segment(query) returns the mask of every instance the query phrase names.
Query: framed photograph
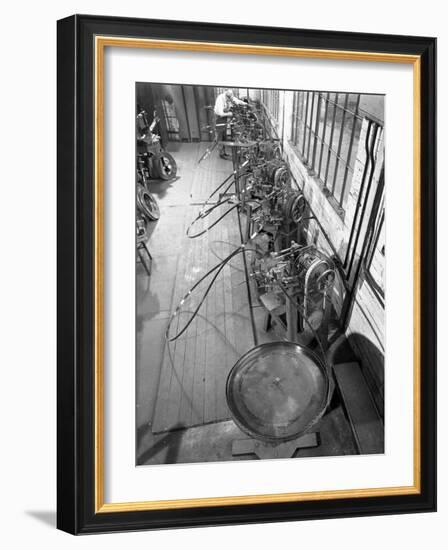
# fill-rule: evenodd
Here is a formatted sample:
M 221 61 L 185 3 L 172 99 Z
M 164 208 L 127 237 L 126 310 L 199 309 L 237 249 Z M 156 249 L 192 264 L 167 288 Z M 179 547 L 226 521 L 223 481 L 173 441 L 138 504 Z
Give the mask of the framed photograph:
M 436 507 L 436 235 L 435 115 L 436 40 L 431 38 L 74 15 L 58 22 L 58 527 L 72 534 L 434 511 Z

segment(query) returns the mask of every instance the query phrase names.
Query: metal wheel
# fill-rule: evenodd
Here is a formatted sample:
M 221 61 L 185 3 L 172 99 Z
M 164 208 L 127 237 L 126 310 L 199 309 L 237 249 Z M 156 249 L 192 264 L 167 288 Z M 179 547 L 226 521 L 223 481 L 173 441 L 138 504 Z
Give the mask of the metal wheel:
M 137 187 L 137 204 L 142 214 L 146 217 L 151 221 L 157 221 L 160 217 L 160 210 L 156 200 L 143 186 L 139 185 Z
M 299 223 L 302 219 L 305 211 L 306 205 L 306 201 L 302 193 L 297 193 L 289 198 L 287 202 L 287 215 L 291 221 L 295 223 Z
M 282 187 L 289 186 L 291 179 L 291 177 L 288 168 L 285 166 L 281 166 L 281 167 L 277 169 L 274 173 L 274 183 L 276 187 Z
M 163 151 L 161 154 L 153 159 L 153 165 L 155 168 L 159 177 L 163 180 L 167 180 L 171 179 L 175 177 L 177 173 L 177 165 L 175 160 L 170 153 Z
M 269 180 L 273 183 L 274 183 L 274 176 L 276 171 L 281 167 L 282 167 L 282 163 L 276 160 L 271 160 L 266 163 L 266 174 Z

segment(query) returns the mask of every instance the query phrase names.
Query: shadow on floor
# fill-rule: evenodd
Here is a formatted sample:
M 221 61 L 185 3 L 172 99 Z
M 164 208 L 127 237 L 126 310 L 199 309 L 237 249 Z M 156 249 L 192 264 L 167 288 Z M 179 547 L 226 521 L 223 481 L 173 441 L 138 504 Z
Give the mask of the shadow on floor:
M 52 528 L 56 528 L 56 511 L 46 510 L 28 510 L 24 512 L 29 516 L 30 516 L 42 523 Z
M 143 464 L 150 460 L 154 456 L 161 452 L 162 450 L 167 449 L 167 452 L 164 461 L 166 463 L 176 463 L 182 438 L 184 434 L 184 430 L 185 426 L 179 423 L 173 427 L 173 429 L 155 443 L 144 452 L 137 457 L 137 464 Z
M 152 194 L 156 196 L 157 199 L 162 199 L 175 182 L 176 182 L 180 179 L 179 175 L 169 180 L 151 180 L 150 187 L 149 189 Z

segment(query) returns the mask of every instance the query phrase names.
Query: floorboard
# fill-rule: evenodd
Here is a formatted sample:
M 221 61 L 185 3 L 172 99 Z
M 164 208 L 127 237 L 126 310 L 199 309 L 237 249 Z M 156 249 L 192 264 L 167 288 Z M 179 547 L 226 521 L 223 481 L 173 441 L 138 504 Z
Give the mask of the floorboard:
M 207 233 L 195 239 L 186 238 L 186 229 L 210 194 L 232 171 L 231 163 L 218 157 L 217 152 L 198 166 L 197 161 L 207 144 L 183 144 L 174 154 L 178 163 L 178 179 L 170 184 L 154 182 L 152 189 L 161 207 L 161 218 L 151 229 L 148 247 L 153 257 L 153 272 L 149 282 L 137 284 L 137 316 L 141 319 L 137 341 L 139 363 L 137 371 L 137 426 L 151 425 L 153 433 L 157 433 L 228 420 L 230 416 L 225 397 L 225 386 L 228 373 L 240 356 L 253 346 L 254 340 L 250 320 L 251 316 L 242 254 L 238 255 L 222 269 L 197 315 L 183 334 L 172 343 L 159 342 L 162 328 L 191 286 L 203 275 L 242 243 L 236 208 Z M 180 331 L 190 317 L 215 273 L 213 273 L 184 304 L 171 326 L 172 334 Z M 221 205 L 206 221 L 207 226 L 229 209 L 231 205 Z M 138 278 L 145 278 L 144 272 L 139 272 Z
M 159 202 L 162 217 L 149 228 L 148 247 L 153 257 L 152 276 L 148 278 L 142 267 L 137 264 L 136 287 L 137 316 L 136 321 L 136 388 L 137 464 L 147 464 L 250 459 L 254 456 L 232 457 L 232 445 L 235 440 L 245 437 L 231 420 L 225 398 L 225 384 L 228 373 L 240 356 L 254 346 L 250 313 L 254 315 L 259 344 L 276 338 L 275 331 L 263 332 L 264 308 L 257 302 L 256 293 L 252 290 L 252 311 L 249 304 L 243 259 L 241 253 L 225 265 L 206 301 L 186 332 L 177 340 L 167 345 L 164 336 L 169 319 L 181 299 L 194 282 L 239 246 L 241 239 L 238 216 L 235 210 L 209 232 L 196 239 L 187 239 L 184 232 L 211 192 L 231 171 L 231 163 L 219 158 L 216 152 L 200 166 L 196 164 L 207 144 L 182 144 L 175 150 L 171 149 L 179 168 L 177 181 L 152 183 L 151 190 Z M 355 442 L 342 406 L 338 405 L 329 409 L 319 424 L 320 447 L 300 450 L 298 456 L 324 456 L 357 453 Z M 174 331 L 180 330 L 188 318 L 188 313 L 199 303 L 200 291 L 184 304 L 182 315 L 176 317 L 172 325 Z M 225 211 L 223 206 L 208 223 Z M 241 216 L 243 232 L 245 220 Z M 204 292 L 205 283 L 198 290 Z

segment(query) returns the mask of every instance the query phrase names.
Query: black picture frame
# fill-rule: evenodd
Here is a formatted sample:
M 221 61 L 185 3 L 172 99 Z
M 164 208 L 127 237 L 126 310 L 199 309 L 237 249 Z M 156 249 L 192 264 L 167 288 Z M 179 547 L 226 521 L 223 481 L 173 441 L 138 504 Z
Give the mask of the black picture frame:
M 57 404 L 58 426 L 57 489 L 58 495 L 57 528 L 74 534 L 169 528 L 394 514 L 436 511 L 436 501 L 436 42 L 435 38 L 312 30 L 137 19 L 83 15 L 75 15 L 58 21 L 57 93 L 58 177 L 58 307 L 58 361 Z M 416 55 L 421 59 L 420 93 L 421 97 L 421 191 L 421 285 L 420 294 L 421 378 L 420 382 L 421 418 L 420 492 L 415 494 L 269 503 L 152 510 L 118 511 L 97 513 L 95 507 L 95 444 L 94 331 L 95 299 L 94 293 L 95 257 L 94 234 L 95 216 L 94 197 L 95 133 L 94 121 L 95 87 L 93 42 L 97 35 L 239 44 L 239 43 L 283 47 Z

